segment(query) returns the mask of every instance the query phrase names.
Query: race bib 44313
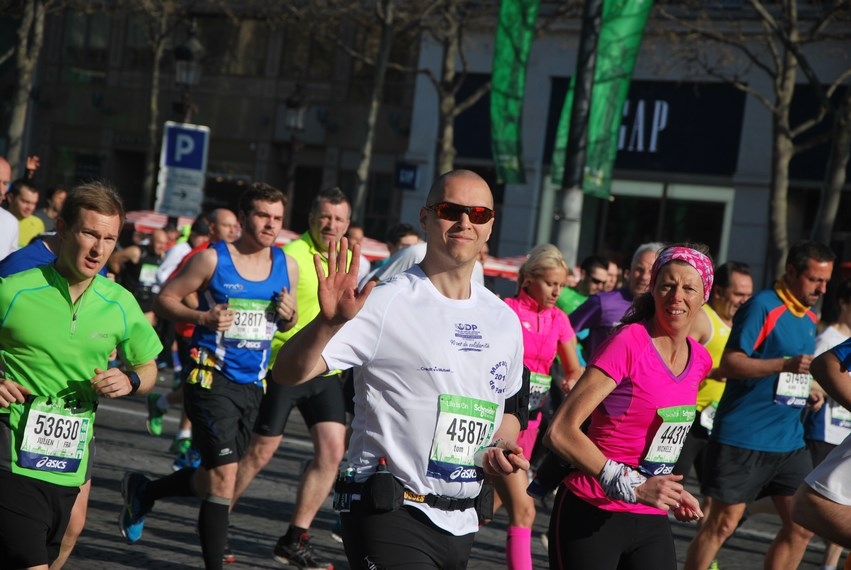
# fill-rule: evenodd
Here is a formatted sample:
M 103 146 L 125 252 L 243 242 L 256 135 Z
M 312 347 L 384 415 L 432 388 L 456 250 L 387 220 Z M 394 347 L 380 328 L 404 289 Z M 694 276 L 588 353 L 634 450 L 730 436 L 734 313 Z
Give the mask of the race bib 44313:
M 657 410 L 657 414 L 662 421 L 657 430 L 640 465 L 640 470 L 648 476 L 670 474 L 678 459 L 684 443 L 696 416 L 696 409 L 694 405 L 668 407 Z

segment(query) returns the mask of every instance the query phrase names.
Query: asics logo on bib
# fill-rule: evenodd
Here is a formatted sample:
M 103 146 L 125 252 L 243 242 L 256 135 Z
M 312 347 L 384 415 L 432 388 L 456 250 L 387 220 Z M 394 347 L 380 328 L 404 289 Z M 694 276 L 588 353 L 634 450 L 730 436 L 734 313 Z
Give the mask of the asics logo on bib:
M 654 476 L 672 474 L 674 465 L 661 465 L 656 468 L 653 474 Z
M 261 348 L 261 343 L 257 341 L 242 340 L 237 344 L 238 348 L 257 349 Z
M 450 480 L 462 479 L 462 481 L 471 480 L 476 480 L 477 476 L 476 468 L 465 468 L 459 465 L 450 475 Z
M 52 459 L 47 457 L 44 457 L 36 463 L 36 469 L 64 469 L 68 466 L 66 461 Z

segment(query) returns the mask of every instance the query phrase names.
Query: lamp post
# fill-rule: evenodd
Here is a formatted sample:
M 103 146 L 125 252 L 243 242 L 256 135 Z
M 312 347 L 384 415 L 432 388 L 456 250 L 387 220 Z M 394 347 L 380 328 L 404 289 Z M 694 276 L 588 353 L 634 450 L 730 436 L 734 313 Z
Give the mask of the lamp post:
M 287 171 L 287 180 L 286 193 L 288 206 L 286 210 L 286 227 L 291 227 L 291 217 L 293 210 L 295 187 L 295 178 L 296 170 L 295 155 L 302 145 L 298 139 L 298 134 L 304 130 L 304 116 L 307 110 L 304 99 L 303 86 L 297 85 L 293 92 L 285 101 L 285 113 L 284 122 L 287 129 L 290 133 L 290 140 Z
M 201 66 L 200 61 L 204 53 L 204 48 L 197 36 L 197 22 L 193 19 L 190 24 L 186 41 L 174 48 L 175 70 L 175 83 L 182 91 L 182 100 L 180 106 L 182 113 L 182 122 L 191 124 L 193 112 L 197 110 L 191 97 L 191 89 L 199 83 L 201 74 Z

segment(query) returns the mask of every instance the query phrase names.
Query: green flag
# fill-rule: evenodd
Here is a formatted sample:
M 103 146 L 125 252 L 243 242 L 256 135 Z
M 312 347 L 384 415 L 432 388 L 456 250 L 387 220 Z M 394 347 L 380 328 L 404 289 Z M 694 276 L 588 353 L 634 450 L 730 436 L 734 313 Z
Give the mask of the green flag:
M 525 183 L 525 171 L 522 158 L 521 123 L 527 64 L 539 7 L 540 0 L 502 0 L 495 42 L 490 102 L 492 151 L 498 181 L 502 183 Z
M 604 0 L 602 21 L 597 53 L 594 82 L 591 98 L 586 158 L 583 174 L 582 188 L 586 193 L 602 198 L 608 198 L 610 194 L 613 166 L 617 150 L 618 134 L 622 119 L 622 112 L 647 21 L 652 7 L 652 0 Z M 556 140 L 560 140 L 561 130 L 564 123 L 564 147 L 555 146 L 553 161 L 553 178 L 560 185 L 569 123 L 570 107 L 564 106 Z M 572 102 L 572 83 L 566 99 L 566 105 Z M 561 166 L 557 171 L 555 157 L 561 154 L 558 162 Z
M 571 113 L 573 102 L 576 78 L 576 73 L 571 78 L 571 80 L 565 98 L 556 132 L 551 163 L 551 177 L 553 184 L 560 187 L 563 181 L 569 132 Z

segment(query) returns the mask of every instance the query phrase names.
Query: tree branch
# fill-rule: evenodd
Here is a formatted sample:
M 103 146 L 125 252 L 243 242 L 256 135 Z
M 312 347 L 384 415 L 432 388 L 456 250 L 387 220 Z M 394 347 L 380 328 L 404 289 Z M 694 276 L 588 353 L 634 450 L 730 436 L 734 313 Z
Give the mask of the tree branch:
M 482 85 L 462 102 L 456 104 L 452 113 L 452 119 L 453 119 L 474 105 L 486 94 L 491 90 L 491 81 L 488 81 Z
M 832 135 L 830 132 L 826 132 L 812 137 L 806 141 L 799 143 L 793 144 L 793 154 L 798 154 L 810 150 L 831 141 Z
M 12 46 L 5 52 L 1 54 L 0 55 L 0 65 L 1 65 L 11 58 L 14 54 L 15 50 L 14 46 Z
M 741 38 L 735 39 L 714 30 L 709 30 L 682 20 L 671 14 L 667 10 L 660 8 L 659 13 L 671 21 L 681 26 L 687 31 L 692 33 L 704 39 L 716 42 L 733 48 L 743 53 L 744 55 L 753 65 L 762 70 L 770 77 L 774 77 L 776 71 L 770 68 L 754 53 L 745 45 Z

